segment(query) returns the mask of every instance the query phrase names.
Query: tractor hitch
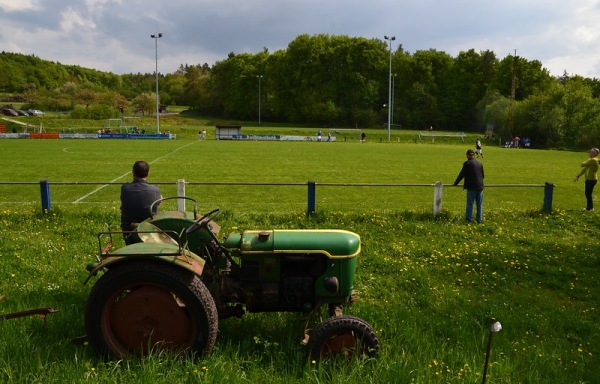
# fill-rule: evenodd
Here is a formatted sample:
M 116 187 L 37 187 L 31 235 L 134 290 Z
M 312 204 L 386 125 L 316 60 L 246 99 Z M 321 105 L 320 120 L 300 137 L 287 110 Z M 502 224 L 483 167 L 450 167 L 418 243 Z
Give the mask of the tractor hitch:
M 39 315 L 45 321 L 47 315 L 58 312 L 60 311 L 51 307 L 42 307 L 44 308 L 39 308 L 22 311 L 15 312 L 6 314 L 0 314 L 0 319 L 7 319 L 5 320 L 12 319 L 22 317 L 35 315 Z

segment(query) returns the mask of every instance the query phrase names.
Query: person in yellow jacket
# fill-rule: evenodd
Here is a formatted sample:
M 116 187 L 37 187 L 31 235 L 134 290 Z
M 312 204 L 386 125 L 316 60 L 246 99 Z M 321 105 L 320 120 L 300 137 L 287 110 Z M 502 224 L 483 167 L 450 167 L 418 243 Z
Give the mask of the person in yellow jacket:
M 587 206 L 582 210 L 588 212 L 589 212 L 594 210 L 592 193 L 594 188 L 597 183 L 597 174 L 599 167 L 599 161 L 597 157 L 600 152 L 599 148 L 591 148 L 588 153 L 589 153 L 589 157 L 586 161 L 581 164 L 582 169 L 580 173 L 575 177 L 574 181 L 577 182 L 580 176 L 585 175 L 585 195 L 587 202 Z

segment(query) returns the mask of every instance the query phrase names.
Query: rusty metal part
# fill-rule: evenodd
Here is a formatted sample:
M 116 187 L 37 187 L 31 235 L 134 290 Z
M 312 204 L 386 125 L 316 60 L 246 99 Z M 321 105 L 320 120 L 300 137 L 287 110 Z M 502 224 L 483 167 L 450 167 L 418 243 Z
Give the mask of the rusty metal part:
M 340 333 L 333 336 L 324 343 L 321 348 L 321 356 L 325 357 L 344 356 L 348 356 L 355 355 L 361 351 L 356 351 L 358 343 L 358 336 L 351 331 L 347 331 L 344 333 Z
M 139 288 L 127 294 L 121 295 L 118 301 L 109 304 L 109 310 L 104 311 L 102 321 L 110 326 L 111 331 L 106 336 L 108 345 L 124 354 L 140 349 L 144 350 L 152 346 L 152 339 L 161 341 L 165 349 L 191 346 L 196 331 L 188 312 L 188 308 L 182 305 L 172 293 L 162 288 L 148 285 Z
M 107 255 L 112 248 L 113 248 L 113 244 L 112 239 L 102 248 L 101 253 L 103 255 Z
M 41 318 L 45 320 L 46 315 L 58 312 L 60 311 L 51 307 L 42 307 L 44 308 L 39 308 L 22 311 L 16 312 L 0 315 L 0 319 L 10 319 L 28 316 L 36 315 L 40 315 Z

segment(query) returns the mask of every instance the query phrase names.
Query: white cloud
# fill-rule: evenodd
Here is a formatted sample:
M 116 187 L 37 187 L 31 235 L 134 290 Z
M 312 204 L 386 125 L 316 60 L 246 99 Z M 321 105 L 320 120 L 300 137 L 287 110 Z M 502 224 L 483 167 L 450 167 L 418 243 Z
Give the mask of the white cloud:
M 517 50 L 519 55 L 531 60 L 537 59 L 556 76 L 565 70 L 573 74 L 600 77 L 600 54 L 596 54 L 600 36 L 600 7 L 596 0 L 571 0 L 568 4 L 557 0 L 457 0 L 453 1 L 431 0 L 372 0 L 368 2 L 359 0 L 243 0 L 125 0 L 0 0 L 0 43 L 5 50 L 35 55 L 42 58 L 119 73 L 134 72 L 154 72 L 154 44 L 149 34 L 161 32 L 164 36 L 159 42 L 159 71 L 172 72 L 181 64 L 203 64 L 225 59 L 228 53 L 259 52 L 265 47 L 272 51 L 284 48 L 300 34 L 334 34 L 383 39 L 384 35 L 396 35 L 398 43 L 410 52 L 432 48 L 455 56 L 462 50 L 493 50 L 500 59 Z
M 0 9 L 8 11 L 12 11 L 31 10 L 35 9 L 35 7 L 32 0 L 0 0 Z
M 71 8 L 69 8 L 62 12 L 61 11 L 62 21 L 61 19 L 60 24 L 62 31 L 69 34 L 74 33 L 81 33 L 82 30 L 93 30 L 96 26 L 93 20 L 85 17 L 79 12 Z

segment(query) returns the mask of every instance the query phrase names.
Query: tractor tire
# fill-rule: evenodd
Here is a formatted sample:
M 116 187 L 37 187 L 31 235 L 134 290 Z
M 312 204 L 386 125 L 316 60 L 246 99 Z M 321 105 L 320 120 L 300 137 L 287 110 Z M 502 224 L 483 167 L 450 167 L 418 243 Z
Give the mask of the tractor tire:
M 320 359 L 366 357 L 376 357 L 380 348 L 378 339 L 372 327 L 366 322 L 358 317 L 350 316 L 338 316 L 329 318 L 319 325 L 311 332 L 307 345 L 307 351 L 309 356 L 312 361 L 319 361 Z
M 215 344 L 218 330 L 218 313 L 213 299 L 209 291 L 198 276 L 182 268 L 159 261 L 143 260 L 129 262 L 111 267 L 94 285 L 87 300 L 85 312 L 85 326 L 89 343 L 95 352 L 103 358 L 115 358 L 120 359 L 133 355 L 142 356 L 156 350 L 166 350 L 183 351 L 194 356 L 200 356 L 208 354 Z

